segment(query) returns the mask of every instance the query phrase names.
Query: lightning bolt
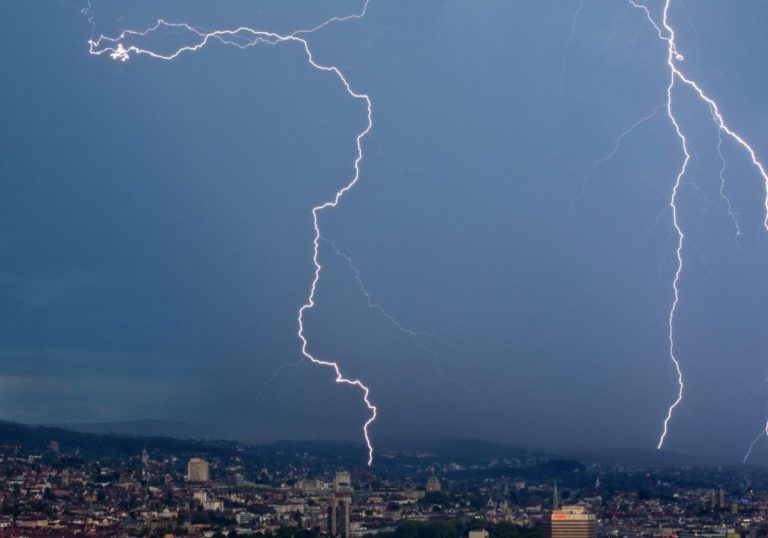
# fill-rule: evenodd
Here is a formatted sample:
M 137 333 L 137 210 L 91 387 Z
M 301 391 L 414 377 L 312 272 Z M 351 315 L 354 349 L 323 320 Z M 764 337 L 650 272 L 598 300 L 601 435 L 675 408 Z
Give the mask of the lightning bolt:
M 674 324 L 680 298 L 679 286 L 683 267 L 683 251 L 685 236 L 678 218 L 677 198 L 682 179 L 686 172 L 691 157 L 686 137 L 679 124 L 673 108 L 673 90 L 677 82 L 691 88 L 708 107 L 711 117 L 718 129 L 719 138 L 718 153 L 725 163 L 720 150 L 723 132 L 746 151 L 753 165 L 763 179 L 765 190 L 764 207 L 766 211 L 763 226 L 768 232 L 768 175 L 750 144 L 726 123 L 715 100 L 708 96 L 696 82 L 685 75 L 677 64 L 684 61 L 683 55 L 678 51 L 675 39 L 675 32 L 669 21 L 669 11 L 671 0 L 664 0 L 661 24 L 657 23 L 646 6 L 633 0 L 628 0 L 632 6 L 643 11 L 648 21 L 657 33 L 659 39 L 667 44 L 666 64 L 669 69 L 669 82 L 666 89 L 667 98 L 666 103 L 667 114 L 679 140 L 684 157 L 680 168 L 676 176 L 669 203 L 672 213 L 673 226 L 678 238 L 676 252 L 677 264 L 672 285 L 674 298 L 669 311 L 668 324 L 669 355 L 676 371 L 678 388 L 676 397 L 668 409 L 657 446 L 658 450 L 663 447 L 669 432 L 669 424 L 675 410 L 682 402 L 685 387 L 681 365 L 675 353 L 675 341 Z M 728 202 L 729 212 L 736 223 L 738 235 L 740 229 L 730 206 L 730 201 L 725 197 L 723 185 L 725 165 L 720 169 L 721 185 L 721 194 Z
M 438 338 L 436 334 L 410 329 L 406 327 L 392 315 L 379 303 L 375 301 L 366 287 L 361 275 L 360 271 L 354 263 L 351 257 L 341 250 L 334 241 L 325 237 L 321 237 L 321 240 L 331 246 L 335 253 L 346 262 L 352 272 L 360 290 L 365 297 L 367 305 L 369 308 L 377 311 L 386 319 L 399 331 L 411 337 L 413 341 L 417 346 L 433 356 L 438 374 L 443 375 L 437 357 L 437 353 L 432 349 L 424 344 L 418 339 L 421 337 L 431 337 Z M 303 357 L 299 361 L 290 363 L 284 363 L 268 378 L 263 383 L 259 392 L 260 393 L 282 373 L 286 368 L 294 368 L 299 366 L 304 362 Z
M 756 436 L 749 446 L 747 451 L 742 460 L 742 463 L 746 463 L 750 456 L 757 442 L 764 436 L 768 436 L 768 422 L 766 422 L 764 429 Z
M 614 157 L 620 148 L 624 138 L 630 134 L 636 129 L 646 122 L 654 118 L 660 109 L 666 106 L 663 103 L 655 107 L 652 112 L 642 117 L 629 127 L 619 134 L 615 141 L 612 149 L 609 153 L 598 159 L 594 162 L 589 172 L 584 177 L 582 181 L 582 189 L 580 194 L 574 201 L 573 206 L 574 210 L 577 202 L 585 197 L 588 180 L 597 172 L 601 165 L 610 160 Z
M 353 386 L 362 392 L 363 402 L 371 414 L 363 426 L 363 434 L 368 452 L 368 466 L 372 465 L 374 451 L 368 429 L 377 417 L 377 407 L 370 401 L 370 388 L 359 379 L 345 377 L 337 362 L 316 357 L 309 350 L 309 342 L 305 334 L 305 314 L 315 306 L 315 296 L 322 269 L 319 259 L 321 232 L 319 219 L 322 212 L 337 207 L 345 194 L 357 184 L 360 178 L 360 164 L 364 157 L 363 141 L 373 127 L 372 102 L 367 94 L 354 91 L 346 77 L 337 66 L 320 64 L 315 59 L 306 36 L 334 23 L 363 18 L 366 14 L 370 0 L 365 0 L 359 12 L 341 17 L 335 16 L 310 29 L 298 30 L 286 35 L 243 26 L 233 29 L 223 29 L 204 31 L 185 23 L 173 23 L 160 19 L 152 26 L 143 31 L 125 30 L 115 37 L 101 35 L 96 39 L 89 39 L 89 54 L 97 56 L 107 54 L 111 59 L 124 62 L 135 56 L 145 55 L 157 60 L 172 61 L 184 53 L 197 51 L 213 41 L 243 49 L 262 44 L 275 45 L 286 43 L 295 43 L 303 48 L 310 66 L 318 71 L 332 74 L 336 76 L 349 96 L 365 104 L 367 121 L 364 128 L 356 136 L 356 155 L 353 166 L 354 173 L 344 186 L 329 199 L 312 208 L 313 234 L 313 246 L 312 261 L 314 269 L 307 297 L 297 314 L 297 336 L 301 343 L 301 354 L 314 364 L 332 369 L 335 375 L 335 383 Z M 191 44 L 181 46 L 172 52 L 166 53 L 144 48 L 132 42 L 159 31 L 168 29 L 189 33 L 196 40 Z M 90 5 L 83 12 L 92 21 L 92 11 Z
M 435 366 L 439 374 L 442 375 L 435 351 L 422 343 L 419 339 L 421 337 L 435 337 L 435 334 L 410 329 L 406 327 L 386 310 L 381 304 L 373 300 L 362 279 L 359 269 L 355 266 L 351 257 L 341 250 L 334 241 L 323 237 L 321 240 L 329 244 L 338 256 L 345 260 L 348 266 L 352 272 L 360 290 L 365 297 L 368 308 L 378 311 L 385 318 L 399 331 L 409 336 L 418 347 L 425 351 L 433 357 L 435 361 Z
M 735 230 L 736 240 L 743 234 L 736 214 L 734 210 L 730 199 L 725 192 L 725 183 L 726 185 L 725 175 L 727 163 L 722 153 L 722 144 L 723 140 L 722 135 L 722 130 L 718 128 L 718 137 L 717 152 L 721 163 L 721 167 L 719 173 L 720 185 L 719 192 L 721 199 L 725 202 L 727 212 L 733 224 Z
M 565 78 L 565 73 L 566 69 L 568 52 L 576 34 L 577 20 L 584 6 L 584 0 L 579 0 L 579 3 L 571 18 L 571 23 L 569 35 L 566 42 L 561 63 L 560 85 L 559 88 L 558 100 L 562 99 L 564 94 Z
M 541 113 L 548 111 L 555 107 L 564 97 L 564 92 L 568 54 L 576 34 L 577 22 L 580 14 L 584 6 L 584 0 L 580 0 L 575 10 L 571 16 L 570 30 L 563 49 L 561 61 L 559 88 L 558 94 L 552 103 L 539 111 Z
M 753 440 L 750 444 L 742 460 L 742 463 L 746 463 L 750 456 L 757 442 L 764 436 L 768 436 L 768 420 L 765 425 L 758 434 Z M 761 385 L 755 390 L 747 401 L 744 407 L 746 409 L 757 396 L 760 392 L 764 390 L 768 384 L 768 375 Z
M 91 29 L 90 34 L 90 39 L 92 40 L 94 36 L 95 30 L 95 13 L 93 10 L 91 0 L 88 0 L 86 7 L 82 8 L 79 12 L 86 17 Z

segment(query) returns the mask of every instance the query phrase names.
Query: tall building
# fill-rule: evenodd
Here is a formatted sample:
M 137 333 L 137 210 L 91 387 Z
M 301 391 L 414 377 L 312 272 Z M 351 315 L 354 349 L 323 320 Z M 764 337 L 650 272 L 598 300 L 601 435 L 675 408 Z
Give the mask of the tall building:
M 330 536 L 346 538 L 349 537 L 351 496 L 347 494 L 338 492 L 333 494 L 328 511 L 328 529 Z
M 209 479 L 209 465 L 207 461 L 199 458 L 193 458 L 189 460 L 187 470 L 187 481 L 192 482 L 207 482 Z
M 349 537 L 351 496 L 352 492 L 350 473 L 342 470 L 336 473 L 334 481 L 334 492 L 328 510 L 328 531 L 331 537 Z
M 340 492 L 351 492 L 351 482 L 350 473 L 346 471 L 338 471 L 335 476 L 334 483 L 334 487 L 335 491 Z
M 553 510 L 551 513 L 545 515 L 542 522 L 543 538 L 596 538 L 596 518 L 594 514 L 588 513 L 583 506 L 563 506 L 562 508 Z

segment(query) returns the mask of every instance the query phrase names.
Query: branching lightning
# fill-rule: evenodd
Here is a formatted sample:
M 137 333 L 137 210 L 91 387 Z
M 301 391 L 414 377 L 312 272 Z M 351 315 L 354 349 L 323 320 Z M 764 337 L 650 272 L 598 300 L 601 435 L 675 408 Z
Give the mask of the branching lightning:
M 724 180 L 725 162 L 721 152 L 722 132 L 727 135 L 747 152 L 753 165 L 762 177 L 765 188 L 764 207 L 766 211 L 763 226 L 768 232 L 768 175 L 753 149 L 744 138 L 727 125 L 716 102 L 706 94 L 696 82 L 686 76 L 677 65 L 685 59 L 678 50 L 675 39 L 675 33 L 669 21 L 669 11 L 671 0 L 664 0 L 662 20 L 660 25 L 655 21 L 647 7 L 632 0 L 628 0 L 632 6 L 643 11 L 660 39 L 667 43 L 667 56 L 666 61 L 670 76 L 666 91 L 667 95 L 666 107 L 668 116 L 676 134 L 680 141 L 684 158 L 675 180 L 669 203 L 672 213 L 673 225 L 678 238 L 676 252 L 677 264 L 672 285 L 674 298 L 669 312 L 668 325 L 669 354 L 677 375 L 677 396 L 667 411 L 657 448 L 662 449 L 668 435 L 670 422 L 675 410 L 682 402 L 685 385 L 681 365 L 675 353 L 675 339 L 674 324 L 680 297 L 679 286 L 683 267 L 683 251 L 685 236 L 679 221 L 677 199 L 682 179 L 686 172 L 691 157 L 686 137 L 679 124 L 673 108 L 673 91 L 677 81 L 691 88 L 708 107 L 719 134 L 718 152 L 723 164 L 720 171 L 721 185 L 721 194 L 727 202 L 729 212 L 739 235 L 740 229 L 729 201 L 724 192 Z M 764 433 L 768 434 L 768 423 Z M 752 444 L 751 448 L 760 436 Z
M 722 144 L 723 140 L 722 135 L 722 130 L 718 128 L 718 137 L 717 152 L 721 163 L 721 167 L 719 173 L 720 184 L 719 193 L 721 198 L 726 205 L 727 212 L 734 226 L 737 241 L 742 234 L 742 231 L 736 214 L 734 210 L 730 199 L 725 192 L 725 184 L 726 186 L 725 174 L 727 166 L 727 163 L 722 153 Z
M 538 111 L 541 113 L 550 110 L 558 104 L 563 99 L 565 84 L 568 53 L 576 34 L 577 22 L 580 14 L 584 6 L 584 0 L 580 0 L 571 17 L 571 21 L 568 38 L 566 39 L 562 54 L 558 95 L 551 104 Z
M 345 377 L 337 362 L 316 357 L 309 350 L 309 342 L 305 332 L 305 315 L 316 305 L 316 293 L 323 267 L 319 259 L 321 241 L 330 244 L 337 254 L 345 258 L 368 302 L 369 307 L 377 310 L 399 330 L 411 336 L 422 347 L 434 355 L 432 351 L 418 342 L 417 337 L 424 334 L 406 328 L 371 298 L 362 281 L 359 272 L 347 256 L 321 234 L 320 216 L 323 211 L 337 207 L 346 193 L 359 182 L 361 174 L 360 166 L 364 157 L 363 142 L 373 127 L 372 103 L 369 95 L 354 91 L 347 78 L 337 66 L 318 63 L 315 59 L 307 36 L 331 24 L 365 17 L 370 0 L 364 0 L 359 12 L 345 16 L 334 16 L 311 28 L 283 34 L 243 26 L 232 29 L 202 30 L 185 23 L 172 23 L 161 19 L 145 30 L 125 30 L 115 37 L 101 35 L 94 40 L 94 13 L 89 3 L 82 11 L 88 18 L 92 30 L 88 53 L 96 56 L 107 55 L 112 59 L 124 62 L 135 56 L 145 55 L 157 60 L 172 61 L 184 53 L 197 51 L 213 41 L 243 49 L 261 45 L 296 44 L 303 48 L 308 63 L 314 70 L 335 75 L 351 98 L 365 105 L 367 123 L 355 137 L 356 151 L 351 179 L 330 198 L 312 208 L 313 237 L 312 252 L 313 274 L 306 299 L 297 312 L 297 336 L 301 343 L 301 354 L 311 363 L 333 369 L 336 383 L 354 386 L 359 390 L 370 415 L 363 425 L 363 434 L 368 450 L 368 466 L 373 463 L 373 446 L 368 430 L 377 417 L 377 407 L 370 401 L 370 388 L 359 379 Z M 727 164 L 722 149 L 724 134 L 744 150 L 762 178 L 765 187 L 763 228 L 768 232 L 768 174 L 751 145 L 725 122 L 717 102 L 708 96 L 695 81 L 687 77 L 679 65 L 685 60 L 677 47 L 675 32 L 669 20 L 669 11 L 672 0 L 664 0 L 661 22 L 656 22 L 648 7 L 637 0 L 627 0 L 631 6 L 642 11 L 660 40 L 666 44 L 666 66 L 670 70 L 666 91 L 666 101 L 620 134 L 611 152 L 595 162 L 590 172 L 584 177 L 582 194 L 588 180 L 602 164 L 616 154 L 624 138 L 642 124 L 655 116 L 663 106 L 680 144 L 683 159 L 676 174 L 668 204 L 671 211 L 673 228 L 677 238 L 675 252 L 676 264 L 672 286 L 673 297 L 667 320 L 668 353 L 676 374 L 677 391 L 674 400 L 667 409 L 657 447 L 662 450 L 669 433 L 670 424 L 676 409 L 682 403 L 685 389 L 683 370 L 677 355 L 675 324 L 680 302 L 680 286 L 684 268 L 684 251 L 686 236 L 679 218 L 678 195 L 691 161 L 691 152 L 686 135 L 675 113 L 673 96 L 677 84 L 690 88 L 708 108 L 718 132 L 717 152 L 720 159 L 720 196 L 725 203 L 738 239 L 742 232 L 735 212 L 725 189 Z M 169 30 L 184 32 L 192 36 L 193 42 L 167 52 L 144 48 L 137 43 L 153 33 Z M 580 0 L 572 19 L 564 57 L 574 37 L 577 19 L 583 7 L 584 0 Z M 746 462 L 759 438 L 768 435 L 768 421 L 764 429 L 753 441 L 744 457 Z M 561 71 L 559 100 L 563 94 L 565 71 Z
M 768 437 L 768 420 L 765 425 L 750 444 L 742 460 L 742 463 L 746 463 L 758 441 L 764 436 Z M 745 405 L 745 410 L 757 396 L 761 392 L 768 386 L 768 375 L 763 382 L 752 394 Z
M 95 14 L 93 10 L 91 1 L 88 0 L 86 7 L 82 8 L 80 11 L 80 13 L 87 17 L 88 22 L 90 26 L 91 31 L 90 32 L 90 39 L 92 40 L 94 36 L 95 30 Z
M 565 73 L 567 62 L 567 55 L 576 34 L 576 29 L 578 18 L 584 6 L 584 0 L 579 0 L 579 3 L 572 16 L 570 30 L 563 54 L 560 78 L 560 82 L 558 100 L 562 99 L 564 93 L 565 79 Z
M 768 436 L 768 421 L 767 421 L 764 428 L 753 440 L 750 444 L 747 451 L 742 460 L 742 463 L 746 463 L 750 456 L 755 446 L 760 439 L 764 436 Z
M 399 331 L 409 336 L 417 346 L 432 356 L 435 360 L 435 366 L 439 374 L 442 374 L 435 351 L 422 343 L 419 339 L 421 337 L 434 337 L 437 335 L 407 328 L 393 316 L 379 303 L 373 300 L 362 279 L 359 269 L 355 266 L 351 257 L 341 250 L 334 241 L 323 237 L 321 240 L 329 244 L 338 256 L 344 259 L 352 272 L 360 290 L 365 297 L 368 308 L 378 311 L 385 318 Z
M 574 206 L 577 201 L 583 199 L 586 193 L 587 184 L 590 178 L 596 173 L 600 166 L 614 157 L 620 148 L 624 138 L 630 134 L 636 129 L 646 122 L 654 118 L 660 109 L 667 106 L 663 103 L 655 107 L 652 112 L 642 117 L 621 133 L 616 139 L 612 150 L 604 156 L 596 160 L 588 173 L 584 177 L 582 181 L 582 190 L 580 194 L 574 201 Z
M 365 0 L 359 13 L 341 17 L 335 16 L 310 29 L 301 30 L 285 35 L 243 26 L 233 29 L 203 31 L 185 23 L 172 23 L 161 19 L 144 31 L 125 30 L 116 37 L 101 36 L 89 40 L 89 53 L 98 56 L 106 54 L 114 60 L 125 62 L 135 55 L 143 55 L 160 60 L 170 61 L 187 52 L 195 52 L 213 41 L 243 49 L 262 44 L 275 45 L 286 43 L 295 43 L 303 48 L 310 66 L 319 71 L 335 75 L 350 97 L 365 104 L 367 121 L 365 127 L 356 136 L 356 155 L 353 166 L 354 172 L 350 180 L 328 200 L 311 208 L 314 234 L 312 259 L 314 270 L 306 300 L 297 313 L 297 336 L 301 343 L 301 354 L 313 364 L 333 369 L 336 383 L 354 386 L 362 392 L 364 402 L 371 415 L 363 425 L 363 434 L 368 450 L 368 466 L 373 464 L 373 448 L 368 429 L 377 417 L 377 407 L 370 401 L 370 388 L 360 380 L 345 377 L 336 362 L 315 357 L 310 351 L 304 323 L 305 314 L 315 306 L 315 296 L 322 269 L 319 259 L 321 233 L 319 218 L 322 212 L 336 207 L 346 193 L 356 185 L 360 178 L 360 164 L 364 157 L 363 141 L 373 127 L 372 106 L 371 99 L 367 94 L 354 91 L 346 77 L 337 66 L 320 64 L 315 59 L 306 36 L 331 24 L 365 17 L 370 0 Z M 196 38 L 192 44 L 182 46 L 168 54 L 144 48 L 132 42 L 159 31 L 169 29 L 186 32 Z M 83 12 L 93 21 L 90 5 Z

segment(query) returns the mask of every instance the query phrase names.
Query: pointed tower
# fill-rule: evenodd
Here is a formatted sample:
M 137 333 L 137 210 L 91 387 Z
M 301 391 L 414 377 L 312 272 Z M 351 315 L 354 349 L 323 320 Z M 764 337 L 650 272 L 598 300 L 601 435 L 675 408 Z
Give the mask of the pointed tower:
M 560 502 L 557 484 L 557 483 L 556 479 L 554 483 L 553 498 L 553 511 L 559 510 L 560 506 Z

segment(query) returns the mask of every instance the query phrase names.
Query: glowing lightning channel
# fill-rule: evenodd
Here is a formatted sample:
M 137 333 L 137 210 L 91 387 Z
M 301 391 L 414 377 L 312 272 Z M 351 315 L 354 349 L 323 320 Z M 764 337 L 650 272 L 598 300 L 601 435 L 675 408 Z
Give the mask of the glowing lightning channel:
M 721 163 L 721 167 L 719 173 L 720 185 L 719 192 L 721 199 L 726 203 L 726 209 L 735 229 L 736 241 L 742 234 L 741 228 L 735 211 L 734 210 L 730 199 L 725 192 L 725 183 L 726 185 L 725 175 L 727 164 L 722 152 L 722 144 L 723 140 L 722 135 L 722 130 L 718 129 L 718 137 L 717 152 Z
M 95 13 L 92 8 L 91 0 L 88 0 L 86 7 L 82 8 L 79 12 L 85 16 L 86 16 L 91 29 L 90 34 L 90 39 L 92 40 L 94 36 L 95 30 Z
M 322 237 L 321 240 L 329 244 L 338 256 L 344 259 L 352 272 L 360 290 L 365 297 L 369 308 L 377 311 L 384 317 L 399 331 L 409 336 L 417 346 L 432 356 L 435 362 L 435 366 L 438 373 L 442 376 L 442 372 L 437 357 L 437 353 L 432 349 L 422 343 L 419 339 L 421 337 L 435 337 L 435 334 L 410 329 L 406 327 L 386 310 L 381 304 L 373 300 L 363 281 L 359 270 L 354 264 L 352 259 L 344 251 L 340 250 L 336 243 L 332 240 Z
M 612 149 L 609 153 L 598 159 L 594 162 L 589 172 L 584 177 L 582 181 L 582 189 L 580 195 L 575 199 L 573 204 L 575 209 L 576 202 L 584 198 L 586 194 L 587 183 L 592 176 L 596 173 L 600 166 L 614 157 L 620 148 L 624 138 L 630 134 L 644 123 L 653 119 L 661 108 L 665 107 L 664 102 L 656 107 L 652 112 L 642 117 L 629 127 L 619 134 L 615 141 Z
M 764 427 L 753 440 L 749 446 L 748 449 L 743 458 L 742 463 L 746 463 L 750 456 L 757 442 L 764 436 L 768 436 L 768 420 Z M 765 381 L 756 389 L 750 397 L 745 405 L 745 409 L 749 406 L 751 402 L 755 399 L 758 394 L 768 386 L 768 375 Z
M 321 232 L 318 217 L 323 210 L 335 208 L 346 193 L 356 185 L 360 178 L 360 164 L 363 158 L 363 141 L 373 127 L 371 98 L 366 94 L 355 92 L 339 68 L 333 65 L 323 65 L 316 62 L 307 39 L 299 36 L 310 34 L 333 23 L 363 18 L 366 14 L 370 0 L 365 0 L 360 12 L 342 17 L 333 17 L 310 29 L 297 31 L 286 35 L 241 26 L 235 29 L 203 31 L 185 23 L 171 23 L 161 19 L 144 31 L 125 30 L 115 37 L 100 35 L 98 39 L 89 39 L 89 54 L 99 56 L 107 53 L 113 60 L 126 61 L 134 55 L 145 55 L 155 59 L 170 61 L 187 52 L 195 52 L 214 40 L 243 49 L 262 44 L 274 45 L 291 42 L 299 44 L 305 51 L 308 62 L 315 70 L 335 74 L 351 98 L 365 103 L 367 122 L 365 128 L 357 134 L 353 176 L 332 198 L 312 208 L 313 230 L 314 230 L 312 259 L 314 270 L 307 298 L 297 313 L 297 335 L 301 343 L 301 354 L 312 363 L 334 369 L 336 383 L 354 386 L 363 393 L 363 400 L 371 415 L 364 424 L 363 433 L 368 451 L 368 466 L 373 464 L 373 448 L 368 429 L 377 417 L 377 407 L 370 401 L 370 388 L 360 380 L 345 378 L 336 362 L 315 357 L 308 351 L 309 343 L 305 335 L 304 314 L 315 306 L 315 296 L 322 269 L 319 259 Z M 145 37 L 159 30 L 169 28 L 189 32 L 198 38 L 193 44 L 182 46 L 169 54 L 142 48 L 135 44 L 127 43 L 128 39 Z M 92 13 L 88 7 L 88 14 Z
M 676 398 L 668 409 L 663 425 L 663 430 L 656 448 L 662 449 L 669 430 L 669 423 L 676 408 L 683 400 L 684 382 L 680 363 L 675 354 L 674 324 L 675 316 L 679 302 L 679 287 L 680 277 L 683 270 L 683 249 L 685 236 L 678 220 L 677 197 L 682 178 L 686 172 L 690 158 L 686 137 L 680 127 L 673 110 L 672 92 L 677 80 L 693 89 L 702 101 L 707 104 L 710 114 L 720 133 L 724 132 L 747 152 L 753 164 L 761 176 L 765 186 L 764 207 L 766 211 L 763 226 L 768 232 L 768 174 L 751 146 L 725 123 L 717 103 L 702 90 L 697 83 L 690 79 L 678 68 L 677 63 L 685 59 L 677 49 L 674 30 L 670 24 L 668 17 L 671 0 L 665 0 L 663 10 L 661 26 L 656 23 L 647 7 L 632 0 L 628 0 L 632 6 L 642 10 L 658 35 L 659 39 L 667 43 L 667 58 L 666 62 L 670 72 L 670 79 L 667 88 L 667 99 L 666 104 L 667 114 L 681 143 L 684 159 L 675 181 L 669 204 L 672 210 L 673 223 L 678 239 L 676 252 L 677 264 L 672 286 L 674 297 L 670 310 L 668 322 L 669 353 L 677 374 L 678 389 Z M 721 167 L 721 179 L 724 172 Z
M 565 45 L 562 61 L 560 81 L 558 100 L 562 99 L 564 93 L 565 75 L 568 51 L 576 35 L 576 31 L 577 21 L 581 12 L 584 7 L 584 0 L 579 0 L 579 3 L 571 18 L 571 23 L 569 35 Z
M 757 442 L 764 436 L 768 436 L 768 422 L 766 422 L 764 429 L 757 435 L 751 443 L 746 453 L 743 458 L 742 463 L 746 463 L 752 452 Z

